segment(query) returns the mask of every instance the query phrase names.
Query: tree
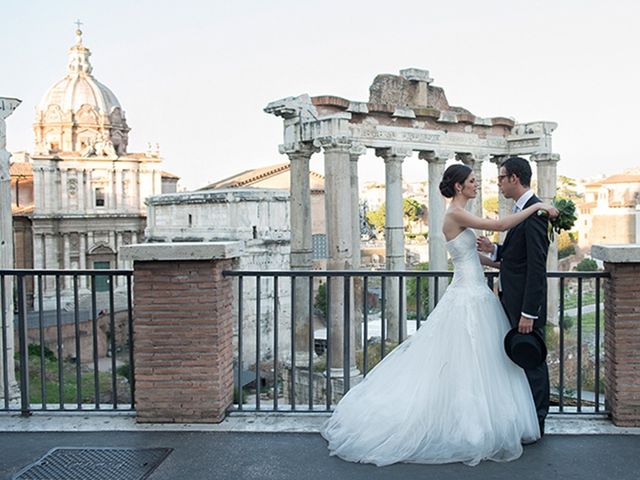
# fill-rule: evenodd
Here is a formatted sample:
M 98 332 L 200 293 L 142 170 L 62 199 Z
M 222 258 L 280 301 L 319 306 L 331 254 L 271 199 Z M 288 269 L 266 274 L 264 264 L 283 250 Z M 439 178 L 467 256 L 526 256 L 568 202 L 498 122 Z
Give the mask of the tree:
M 415 222 L 420 220 L 423 216 L 426 209 L 426 206 L 414 199 L 406 198 L 403 201 L 403 216 L 410 222 Z
M 575 254 L 576 248 L 576 241 L 573 235 L 571 235 L 571 232 L 563 231 L 557 236 L 558 256 L 560 259 L 565 258 L 571 255 Z
M 383 231 L 385 224 L 385 204 L 383 203 L 378 209 L 367 212 L 366 218 L 370 225 L 378 231 L 378 232 Z
M 409 277 L 406 281 L 406 302 L 408 309 L 416 311 L 417 287 L 417 277 Z M 421 319 L 426 318 L 429 306 L 429 278 L 422 278 L 420 284 L 420 301 Z M 427 271 L 429 268 L 429 262 L 418 263 L 414 270 Z

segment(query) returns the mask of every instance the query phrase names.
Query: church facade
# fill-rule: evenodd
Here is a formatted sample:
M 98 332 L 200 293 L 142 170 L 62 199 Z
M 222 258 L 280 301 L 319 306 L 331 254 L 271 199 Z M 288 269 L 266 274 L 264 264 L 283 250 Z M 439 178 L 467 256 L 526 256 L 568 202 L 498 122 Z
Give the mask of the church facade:
M 23 268 L 48 269 L 114 269 L 132 267 L 117 256 L 120 246 L 142 241 L 146 224 L 145 198 L 174 188 L 178 177 L 161 172 L 161 159 L 157 150 L 144 153 L 129 153 L 127 149 L 129 130 L 124 111 L 114 93 L 93 76 L 89 49 L 82 44 L 82 31 L 76 30 L 76 44 L 70 48 L 66 76 L 47 91 L 37 108 L 34 126 L 35 142 L 33 154 L 15 153 L 11 167 L 16 266 Z M 43 288 L 45 309 L 55 305 L 54 277 L 47 277 Z M 63 277 L 63 297 L 71 296 L 72 277 Z M 87 276 L 80 277 L 80 288 L 87 293 L 89 286 Z M 114 287 L 123 287 L 121 280 Z

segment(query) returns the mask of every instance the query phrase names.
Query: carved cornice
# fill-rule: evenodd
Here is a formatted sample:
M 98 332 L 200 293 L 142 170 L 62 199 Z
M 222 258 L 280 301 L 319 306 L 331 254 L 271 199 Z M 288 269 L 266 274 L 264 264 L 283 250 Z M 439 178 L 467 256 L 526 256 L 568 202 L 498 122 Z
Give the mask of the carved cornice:
M 291 119 L 296 117 L 300 117 L 301 121 L 310 121 L 318 118 L 318 113 L 308 94 L 304 94 L 296 97 L 289 97 L 271 102 L 263 109 L 267 113 L 282 117 L 285 119 Z

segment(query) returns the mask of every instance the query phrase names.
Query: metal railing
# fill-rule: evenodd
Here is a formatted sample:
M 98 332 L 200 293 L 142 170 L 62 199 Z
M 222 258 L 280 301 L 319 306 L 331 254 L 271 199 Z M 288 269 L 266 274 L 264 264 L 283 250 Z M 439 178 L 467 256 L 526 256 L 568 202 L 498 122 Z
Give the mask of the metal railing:
M 263 411 L 310 412 L 331 411 L 341 396 L 350 389 L 352 382 L 366 376 L 373 366 L 423 323 L 437 303 L 454 272 L 441 271 L 225 271 L 224 275 L 237 278 L 235 314 L 234 403 L 231 411 Z M 548 279 L 556 279 L 559 297 L 555 326 L 549 321 L 546 330 L 552 392 L 552 413 L 605 413 L 603 386 L 603 356 L 601 300 L 602 280 L 608 278 L 607 272 L 548 272 Z M 408 332 L 403 330 L 404 322 L 400 321 L 396 337 L 388 335 L 388 279 L 396 279 L 397 319 L 407 318 Z M 340 282 L 341 312 L 342 326 L 337 343 L 331 341 L 334 327 L 329 317 L 334 282 Z M 301 290 L 295 285 L 304 281 L 308 304 L 303 306 L 304 316 L 300 314 L 296 296 Z M 589 284 L 590 318 L 585 315 L 585 284 Z M 497 272 L 486 272 L 488 286 L 493 290 Z M 354 282 L 359 282 L 364 293 L 354 300 Z M 324 328 L 314 328 L 313 318 L 324 321 Z M 343 335 L 352 330 L 353 323 L 360 332 L 356 335 Z M 301 329 L 306 339 L 303 346 L 298 337 Z M 300 327 L 300 316 L 307 325 L 306 330 Z M 303 362 L 298 361 L 297 354 L 302 348 Z M 424 296 L 434 298 L 427 306 Z M 336 348 L 342 361 L 336 363 Z
M 134 365 L 132 334 L 132 270 L 55 270 L 11 269 L 0 271 L 0 295 L 2 299 L 2 383 L 0 411 L 18 411 L 27 416 L 35 411 L 69 411 L 132 410 L 135 402 Z

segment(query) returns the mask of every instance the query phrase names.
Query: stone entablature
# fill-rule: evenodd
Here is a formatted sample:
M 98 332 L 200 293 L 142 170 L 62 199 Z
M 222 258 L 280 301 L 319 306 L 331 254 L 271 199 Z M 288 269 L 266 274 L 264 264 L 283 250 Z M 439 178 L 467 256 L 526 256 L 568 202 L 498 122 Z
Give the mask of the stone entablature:
M 282 99 L 268 104 L 264 111 L 283 117 L 285 126 L 284 139 L 284 148 L 304 142 L 318 141 L 327 136 L 347 137 L 368 148 L 407 147 L 415 151 L 429 151 L 471 154 L 475 156 L 547 154 L 552 154 L 551 135 L 558 125 L 553 122 L 516 123 L 513 119 L 504 117 L 483 118 L 475 115 L 463 108 L 449 106 L 443 88 L 432 86 L 428 71 L 413 69 L 402 70 L 400 75 L 378 75 L 370 89 L 370 98 L 368 102 L 351 101 L 340 97 L 327 95 L 315 97 L 304 95 Z

